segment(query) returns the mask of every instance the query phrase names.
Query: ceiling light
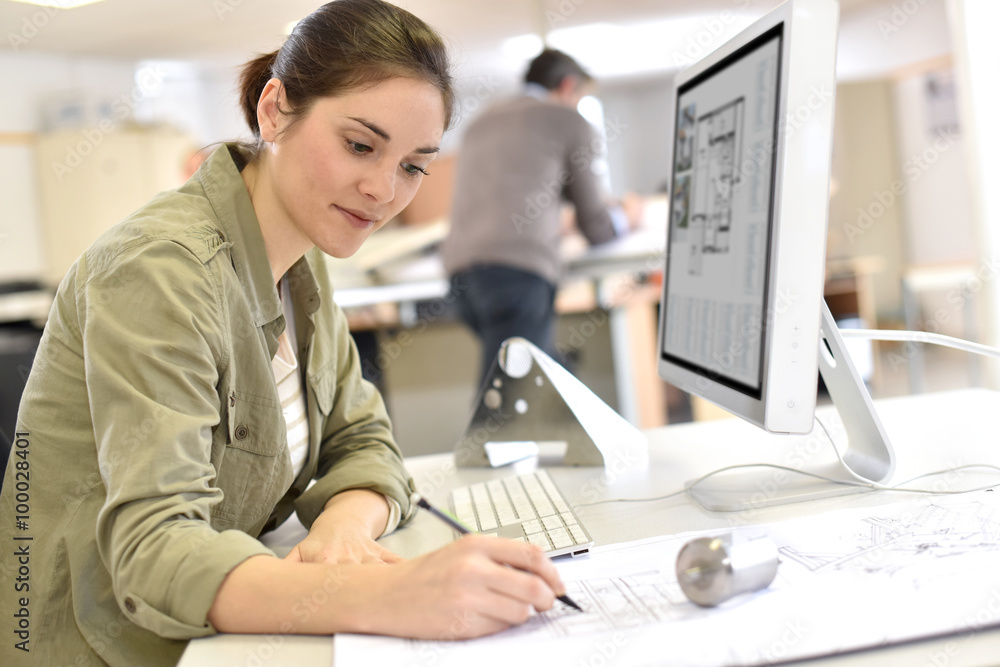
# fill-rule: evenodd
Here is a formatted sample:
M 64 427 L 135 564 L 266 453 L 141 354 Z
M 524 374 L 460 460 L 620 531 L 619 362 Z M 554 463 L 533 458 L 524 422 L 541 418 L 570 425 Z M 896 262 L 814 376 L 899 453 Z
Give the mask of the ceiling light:
M 58 9 L 70 9 L 93 3 L 99 2 L 104 0 L 12 0 L 17 2 Z

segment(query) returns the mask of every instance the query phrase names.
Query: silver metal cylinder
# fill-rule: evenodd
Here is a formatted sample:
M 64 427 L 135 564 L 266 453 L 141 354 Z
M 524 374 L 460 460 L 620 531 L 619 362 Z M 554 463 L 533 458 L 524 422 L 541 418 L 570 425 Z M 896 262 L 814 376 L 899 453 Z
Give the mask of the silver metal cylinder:
M 676 563 L 676 574 L 682 591 L 692 602 L 705 607 L 715 606 L 739 594 L 767 587 L 775 579 L 778 563 L 777 549 L 772 540 L 764 536 L 746 537 L 728 534 L 720 536 L 698 538 L 685 544 L 679 552 Z

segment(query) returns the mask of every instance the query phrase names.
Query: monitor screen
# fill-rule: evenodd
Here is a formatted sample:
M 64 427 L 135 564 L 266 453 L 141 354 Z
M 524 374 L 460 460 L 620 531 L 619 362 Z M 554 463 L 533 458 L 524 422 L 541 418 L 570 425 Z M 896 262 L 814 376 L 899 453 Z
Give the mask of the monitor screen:
M 818 361 L 832 145 L 838 6 L 836 0 L 789 0 L 675 77 L 671 114 L 669 221 L 658 349 L 658 372 L 663 379 L 768 430 L 785 433 L 808 433 L 812 428 L 818 381 Z
M 673 188 L 670 210 L 670 230 L 664 308 L 666 312 L 662 354 L 675 363 L 759 399 L 762 391 L 765 314 L 768 303 L 768 254 L 774 194 L 773 179 L 778 126 L 778 87 L 782 51 L 783 23 L 757 37 L 677 89 Z

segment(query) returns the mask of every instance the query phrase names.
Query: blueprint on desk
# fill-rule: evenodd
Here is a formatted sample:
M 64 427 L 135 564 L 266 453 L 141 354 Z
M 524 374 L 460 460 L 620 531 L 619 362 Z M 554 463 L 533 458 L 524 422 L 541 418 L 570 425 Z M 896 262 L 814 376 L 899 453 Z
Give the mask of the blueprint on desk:
M 590 556 L 557 563 L 569 596 L 585 610 L 581 613 L 561 605 L 532 617 L 526 624 L 487 638 L 464 641 L 419 641 L 370 636 L 340 635 L 333 640 L 337 667 L 366 664 L 393 665 L 469 665 L 489 657 L 490 663 L 523 660 L 528 651 L 539 663 L 641 665 L 759 665 L 833 654 L 938 635 L 951 635 L 957 647 L 975 631 L 1000 624 L 1000 492 L 987 491 L 947 497 L 915 497 L 891 505 L 839 510 L 795 520 L 736 529 L 749 535 L 767 534 L 779 547 L 780 563 L 775 581 L 767 589 L 735 598 L 716 608 L 703 609 L 685 600 L 672 570 L 678 550 L 690 539 L 717 531 L 660 537 L 592 549 Z

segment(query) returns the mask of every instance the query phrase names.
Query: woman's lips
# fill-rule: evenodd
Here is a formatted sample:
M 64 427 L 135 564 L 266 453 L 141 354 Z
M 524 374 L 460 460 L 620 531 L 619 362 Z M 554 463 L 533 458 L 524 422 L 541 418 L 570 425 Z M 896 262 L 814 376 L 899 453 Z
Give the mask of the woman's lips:
M 354 211 L 334 205 L 336 209 L 342 213 L 342 214 L 352 226 L 358 229 L 367 229 L 375 223 L 375 219 L 366 216 L 368 215 L 360 211 Z

